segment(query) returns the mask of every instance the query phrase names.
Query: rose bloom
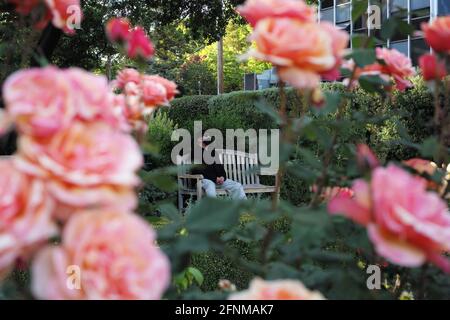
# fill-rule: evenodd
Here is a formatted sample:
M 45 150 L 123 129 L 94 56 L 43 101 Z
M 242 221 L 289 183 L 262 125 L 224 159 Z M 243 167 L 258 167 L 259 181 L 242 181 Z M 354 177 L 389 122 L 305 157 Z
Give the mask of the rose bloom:
M 113 108 L 115 117 L 117 118 L 119 122 L 118 127 L 123 132 L 130 133 L 132 128 L 130 126 L 128 122 L 127 115 L 127 111 L 126 98 L 124 94 L 118 94 L 110 93 L 109 98 L 109 103 Z
M 6 112 L 2 109 L 0 109 L 0 136 L 1 136 L 7 132 L 8 132 L 12 124 L 12 119 L 11 121 L 10 117 L 7 112 Z
M 154 77 L 148 76 L 144 76 L 143 80 L 140 84 L 140 88 L 142 96 L 142 101 L 147 108 L 153 109 L 159 106 L 165 106 L 169 104 L 168 97 L 168 93 L 165 86 L 159 81 L 155 81 Z
M 153 44 L 142 27 L 137 27 L 131 30 L 127 42 L 127 54 L 129 58 L 135 59 L 139 57 L 148 60 L 153 56 L 155 50 Z
M 315 23 L 302 23 L 297 20 L 285 18 L 277 19 L 273 18 L 269 18 L 260 21 L 257 25 L 250 39 L 255 42 L 257 48 L 250 51 L 249 55 L 261 60 L 270 62 L 277 67 L 280 78 L 293 86 L 301 89 L 306 88 L 312 89 L 318 86 L 321 78 L 321 73 L 325 73 L 336 66 L 336 59 L 333 50 L 333 42 L 328 32 Z
M 320 197 L 322 201 L 327 201 L 327 202 L 336 197 L 339 195 L 344 195 L 348 197 L 352 197 L 353 195 L 353 190 L 349 188 L 335 186 L 337 187 L 329 187 L 323 188 L 322 193 Z M 318 193 L 319 189 L 317 185 L 313 185 L 311 189 L 312 193 Z
M 450 53 L 450 16 L 443 17 L 439 17 L 430 23 L 422 23 L 422 29 L 425 35 L 426 42 L 429 44 L 432 49 L 438 52 Z
M 165 89 L 167 94 L 166 99 L 168 102 L 172 101 L 179 92 L 178 92 L 176 83 L 160 76 L 156 75 L 151 75 L 149 76 L 145 76 L 144 79 L 146 80 L 153 81 L 160 84 L 164 86 Z
M 73 88 L 65 73 L 54 67 L 40 68 L 19 71 L 10 76 L 6 81 L 3 88 L 3 95 L 5 104 L 9 115 L 15 122 L 20 133 L 38 137 L 47 137 L 69 126 L 76 113 L 76 93 Z
M 121 41 L 125 41 L 129 38 L 131 26 L 129 20 L 124 18 L 112 18 L 107 22 L 106 27 L 106 33 L 110 41 L 115 42 Z
M 0 160 L 0 275 L 0 280 L 2 280 L 14 266 L 15 262 L 20 258 L 26 258 L 33 249 L 57 234 L 57 229 L 51 220 L 54 203 L 45 191 L 44 185 L 42 182 L 22 173 L 15 168 L 11 159 L 5 160 Z
M 353 190 L 355 194 L 353 198 L 346 196 L 338 196 L 329 203 L 329 212 L 333 214 L 342 214 L 367 228 L 370 238 L 373 243 L 378 254 L 391 262 L 401 266 L 410 267 L 419 267 L 428 261 L 434 263 L 445 271 L 450 273 L 450 263 L 441 254 L 450 250 L 450 216 L 446 203 L 435 193 L 426 191 L 427 184 L 424 179 L 414 176 L 394 165 L 390 165 L 387 169 L 380 167 L 374 170 L 370 184 L 363 180 L 358 180 L 354 183 Z
M 420 57 L 419 61 L 419 65 L 422 72 L 423 77 L 425 81 L 431 81 L 440 80 L 444 78 L 447 74 L 445 63 L 443 61 L 439 61 L 435 54 L 425 54 Z
M 65 33 L 70 34 L 74 34 L 75 30 L 69 25 L 71 19 L 73 19 L 73 14 L 80 14 L 81 16 L 82 11 L 80 5 L 80 0 L 45 0 L 46 3 L 52 15 L 52 22 L 55 27 L 60 29 L 64 31 Z
M 121 124 L 121 119 L 117 117 L 113 106 L 109 103 L 110 91 L 109 85 L 106 77 L 93 74 L 77 68 L 66 69 L 61 71 L 70 81 L 71 90 L 75 93 L 76 120 L 79 120 L 89 122 L 103 122 L 108 124 L 114 128 L 120 128 Z
M 236 10 L 242 16 L 254 27 L 261 20 L 267 18 L 292 18 L 304 22 L 309 22 L 313 23 L 317 21 L 316 14 L 316 7 L 307 5 L 303 0 L 247 0 L 244 5 L 238 6 Z
M 437 164 L 431 161 L 423 159 L 418 158 L 414 158 L 403 162 L 404 165 L 415 170 L 418 174 L 422 175 L 426 174 L 428 177 L 426 178 L 431 178 L 435 174 L 438 169 Z M 441 195 L 445 193 L 447 185 L 447 181 L 444 177 L 440 185 L 434 181 L 424 178 L 423 178 L 426 182 L 428 190 L 432 190 L 437 192 Z
M 47 138 L 69 127 L 74 120 L 93 122 L 102 121 L 116 128 L 119 124 L 119 119 L 115 116 L 114 110 L 108 102 L 110 91 L 106 77 L 98 76 L 80 69 L 74 68 L 63 70 L 51 66 L 44 68 L 38 68 L 19 71 L 8 78 L 3 88 L 3 93 L 8 115 L 16 124 L 20 133 L 40 138 Z
M 229 295 L 229 300 L 295 300 L 325 300 L 321 293 L 309 290 L 299 281 L 291 280 L 266 281 L 259 279 L 253 279 L 248 290 Z
M 73 122 L 71 127 L 57 134 L 51 139 L 44 141 L 40 141 L 26 135 L 20 137 L 18 156 L 16 162 L 20 170 L 45 181 L 48 189 L 52 196 L 58 200 L 58 204 L 67 208 L 68 212 L 61 213 L 58 218 L 65 219 L 72 209 L 115 205 L 126 209 L 135 208 L 136 200 L 133 188 L 140 182 L 135 172 L 142 166 L 142 157 L 139 147 L 132 137 L 116 130 L 101 122 L 88 124 L 77 122 Z
M 67 300 L 153 300 L 160 299 L 167 288 L 170 280 L 170 266 L 167 258 L 155 244 L 155 233 L 148 223 L 134 214 L 112 210 L 82 212 L 72 217 L 63 230 L 61 246 L 49 246 L 38 253 L 32 265 L 32 292 L 38 299 Z M 79 281 L 79 289 L 72 289 L 67 285 L 68 276 L 67 271 L 70 266 L 79 266 L 79 278 L 74 280 L 74 285 Z
M 119 89 L 124 89 L 127 84 L 130 83 L 139 84 L 141 80 L 141 74 L 136 70 L 132 68 L 127 68 L 118 72 L 116 79 L 116 87 Z
M 324 21 L 326 22 L 321 22 L 320 26 L 324 31 L 328 33 L 331 38 L 332 42 L 333 55 L 336 61 L 334 67 L 326 71 L 321 74 L 322 78 L 328 81 L 335 81 L 342 77 L 341 76 L 340 70 L 345 52 L 348 47 L 350 38 L 348 33 L 338 28 L 331 23 Z
M 376 155 L 375 154 L 370 148 L 370 147 L 365 144 L 358 144 L 357 147 L 357 162 L 359 167 L 363 169 L 369 168 L 370 169 L 374 169 L 380 166 L 380 162 Z
M 377 59 L 383 60 L 386 64 L 382 66 L 382 73 L 389 74 L 395 81 L 397 90 L 403 91 L 407 88 L 412 87 L 412 84 L 407 78 L 415 75 L 416 73 L 409 58 L 397 50 L 395 49 L 380 48 L 376 48 Z
M 378 76 L 386 82 L 391 82 L 392 78 L 395 82 L 395 86 L 389 85 L 391 84 L 385 86 L 385 90 L 390 91 L 395 88 L 402 92 L 407 88 L 412 87 L 413 84 L 407 78 L 415 75 L 416 73 L 409 58 L 397 50 L 396 49 L 376 48 L 376 58 L 384 61 L 384 65 L 377 62 L 363 67 L 363 68 L 356 67 L 353 60 L 346 61 L 343 66 L 343 68 L 353 71 L 355 68 L 354 77 L 352 80 L 351 88 L 357 84 L 357 80 L 362 76 Z M 350 79 L 345 79 L 344 84 L 349 86 Z

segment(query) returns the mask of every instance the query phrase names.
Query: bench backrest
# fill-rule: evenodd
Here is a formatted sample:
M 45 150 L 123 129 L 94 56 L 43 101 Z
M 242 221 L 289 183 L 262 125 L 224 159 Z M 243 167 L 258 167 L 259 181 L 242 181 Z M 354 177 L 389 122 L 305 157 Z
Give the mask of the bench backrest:
M 238 151 L 217 149 L 216 152 L 222 164 L 224 165 L 228 178 L 238 182 L 244 185 L 260 184 L 260 179 L 257 172 L 258 164 L 258 158 L 257 154 L 250 154 Z M 178 174 L 183 175 L 188 173 L 188 169 L 191 164 L 191 159 L 190 154 L 184 157 L 178 156 L 177 158 Z

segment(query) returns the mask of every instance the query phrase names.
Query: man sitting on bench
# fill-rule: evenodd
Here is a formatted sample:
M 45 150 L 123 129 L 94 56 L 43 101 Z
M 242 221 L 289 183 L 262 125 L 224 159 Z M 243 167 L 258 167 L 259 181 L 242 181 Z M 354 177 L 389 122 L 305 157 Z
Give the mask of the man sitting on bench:
M 217 185 L 223 187 L 232 199 L 239 200 L 243 200 L 247 199 L 245 192 L 242 185 L 240 183 L 227 178 L 226 172 L 224 167 L 217 158 L 214 164 L 209 165 L 205 163 L 204 158 L 202 153 L 202 164 L 192 170 L 193 174 L 203 175 L 202 186 L 207 196 L 215 198 L 217 197 L 216 189 Z M 197 143 L 203 148 L 203 152 L 207 150 L 208 146 L 211 142 L 211 138 L 205 137 L 199 139 Z M 215 150 L 211 153 L 215 156 Z

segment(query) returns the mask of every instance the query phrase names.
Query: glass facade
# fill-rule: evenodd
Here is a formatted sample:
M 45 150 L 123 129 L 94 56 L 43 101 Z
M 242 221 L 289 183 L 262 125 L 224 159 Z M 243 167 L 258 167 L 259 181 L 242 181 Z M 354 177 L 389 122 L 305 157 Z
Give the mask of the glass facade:
M 396 16 L 406 21 L 419 31 L 421 23 L 429 21 L 438 15 L 446 15 L 450 14 L 450 0 L 374 0 L 372 5 L 380 5 L 378 12 L 380 12 L 380 22 L 382 23 L 391 16 Z M 319 17 L 320 21 L 328 21 L 348 31 L 351 35 L 356 34 L 365 34 L 378 36 L 380 31 L 373 26 L 369 26 L 368 22 L 374 21 L 365 14 L 356 21 L 351 22 L 352 10 L 352 0 L 319 0 Z M 412 59 L 414 64 L 417 64 L 418 57 L 424 53 L 430 50 L 422 37 L 416 35 L 407 37 L 400 35 L 394 35 L 384 46 L 397 49 Z

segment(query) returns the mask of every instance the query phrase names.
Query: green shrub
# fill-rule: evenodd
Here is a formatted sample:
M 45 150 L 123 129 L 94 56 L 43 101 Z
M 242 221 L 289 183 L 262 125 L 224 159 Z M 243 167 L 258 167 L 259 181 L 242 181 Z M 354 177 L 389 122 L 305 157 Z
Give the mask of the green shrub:
M 205 121 L 208 119 L 209 111 L 209 106 L 208 102 L 212 96 L 202 95 L 197 96 L 187 96 L 175 99 L 171 104 L 171 107 L 166 110 L 169 118 L 174 121 L 174 123 L 178 125 L 178 128 L 182 128 L 190 130 L 192 133 L 193 129 L 194 121 Z
M 153 167 L 167 166 L 171 164 L 171 153 L 175 143 L 171 141 L 172 132 L 177 128 L 177 124 L 168 116 L 166 112 L 158 112 L 154 118 L 149 121 L 149 125 L 147 134 L 146 138 L 149 144 L 157 150 L 158 156 L 152 155 L 149 160 L 151 162 Z

